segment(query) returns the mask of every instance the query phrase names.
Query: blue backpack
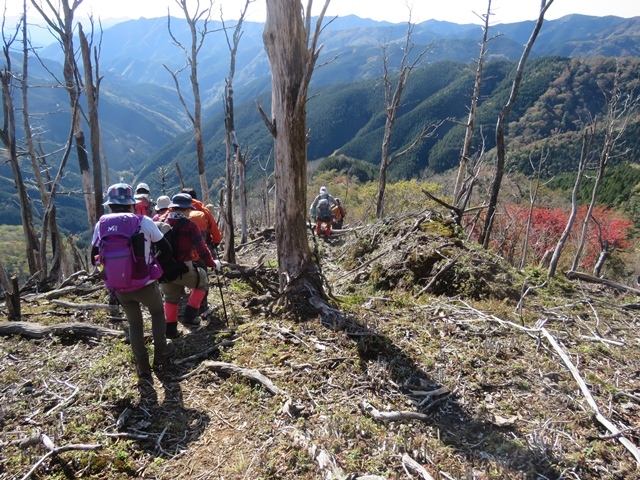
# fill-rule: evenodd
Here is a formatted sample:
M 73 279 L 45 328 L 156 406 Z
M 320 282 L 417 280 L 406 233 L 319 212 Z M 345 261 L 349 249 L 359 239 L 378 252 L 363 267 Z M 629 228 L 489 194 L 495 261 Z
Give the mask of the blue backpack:
M 141 230 L 142 216 L 132 213 L 113 213 L 102 216 L 99 221 L 98 247 L 99 251 L 99 263 L 103 266 L 102 277 L 107 288 L 117 292 L 129 292 L 137 290 L 143 287 L 151 280 L 157 279 L 163 273 L 153 258 L 149 265 L 145 256 L 145 237 Z

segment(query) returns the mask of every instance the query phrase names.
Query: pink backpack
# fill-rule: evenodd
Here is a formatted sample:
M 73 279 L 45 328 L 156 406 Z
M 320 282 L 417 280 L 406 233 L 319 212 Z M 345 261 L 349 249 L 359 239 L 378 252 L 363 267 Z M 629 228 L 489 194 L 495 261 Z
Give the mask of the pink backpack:
M 132 213 L 114 213 L 101 216 L 99 223 L 98 245 L 99 251 L 99 262 L 103 267 L 102 277 L 107 288 L 119 292 L 128 292 L 137 290 L 143 287 L 151 280 L 161 277 L 162 271 L 153 256 L 150 264 L 148 265 L 145 256 L 145 235 L 139 230 L 143 216 Z

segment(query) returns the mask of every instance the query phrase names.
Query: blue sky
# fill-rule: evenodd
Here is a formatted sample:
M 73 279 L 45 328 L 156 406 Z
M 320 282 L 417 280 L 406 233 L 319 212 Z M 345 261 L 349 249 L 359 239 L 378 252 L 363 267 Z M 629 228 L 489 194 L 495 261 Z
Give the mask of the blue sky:
M 459 23 L 480 23 L 476 14 L 486 13 L 488 0 L 332 0 L 327 14 L 341 16 L 352 14 L 365 18 L 395 22 L 406 22 L 409 18 L 409 5 L 412 9 L 412 22 L 420 22 L 430 19 L 443 20 Z M 90 12 L 103 19 L 116 18 L 165 17 L 168 7 L 173 15 L 178 16 L 179 10 L 174 0 L 83 0 L 77 12 L 77 16 L 85 16 Z M 613 15 L 625 17 L 640 16 L 640 0 L 555 0 L 545 18 L 552 19 L 575 13 L 598 16 Z M 519 21 L 536 19 L 541 0 L 492 0 L 492 23 L 509 23 Z M 218 20 L 221 7 L 226 19 L 236 18 L 244 5 L 245 0 L 215 0 L 213 10 Z M 264 0 L 254 0 L 249 8 L 248 20 L 264 21 L 266 8 Z M 0 5 L 5 2 L 7 16 L 21 13 L 22 0 L 0 0 Z M 315 0 L 312 14 L 318 14 L 325 0 Z M 37 13 L 33 7 L 29 7 L 31 16 Z M 208 4 L 207 0 L 200 0 L 201 5 Z M 303 5 L 307 5 L 307 0 L 303 0 Z M 58 2 L 53 0 L 54 5 Z

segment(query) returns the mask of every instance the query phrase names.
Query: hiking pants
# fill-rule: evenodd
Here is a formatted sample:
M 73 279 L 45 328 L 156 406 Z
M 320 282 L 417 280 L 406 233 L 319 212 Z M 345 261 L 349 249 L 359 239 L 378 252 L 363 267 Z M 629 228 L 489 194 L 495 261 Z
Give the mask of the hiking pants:
M 164 296 L 165 302 L 178 304 L 182 295 L 183 287 L 189 288 L 192 290 L 198 290 L 207 292 L 208 288 L 208 282 L 207 275 L 205 270 L 196 266 L 193 261 L 186 262 L 189 268 L 188 272 L 178 277 L 172 282 L 168 282 L 162 283 L 160 287 Z
M 320 219 L 319 216 L 316 220 L 316 232 L 319 236 L 322 232 L 322 225 L 324 222 L 325 226 L 325 234 L 328 238 L 331 232 L 331 228 L 332 220 L 331 218 L 327 219 Z
M 152 330 L 154 345 L 154 358 L 164 358 L 166 341 L 165 336 L 165 318 L 162 297 L 157 281 L 153 281 L 142 288 L 132 292 L 116 292 L 116 296 L 122 307 L 129 324 L 129 333 L 131 346 L 139 375 L 145 373 L 150 373 L 150 366 L 148 353 L 145 346 L 144 337 L 144 329 L 141 305 L 146 306 L 151 316 Z

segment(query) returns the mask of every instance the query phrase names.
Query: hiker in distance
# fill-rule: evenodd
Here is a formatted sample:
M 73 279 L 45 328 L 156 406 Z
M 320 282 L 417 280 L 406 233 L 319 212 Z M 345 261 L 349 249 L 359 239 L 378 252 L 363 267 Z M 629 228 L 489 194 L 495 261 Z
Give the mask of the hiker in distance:
M 340 199 L 336 197 L 335 199 L 336 205 L 332 209 L 332 214 L 333 218 L 332 223 L 333 228 L 340 230 L 343 226 L 344 220 L 346 216 L 346 211 L 342 205 Z
M 326 187 L 322 185 L 318 196 L 316 196 L 310 208 L 310 216 L 316 220 L 316 233 L 320 236 L 323 231 L 323 224 L 325 227 L 324 232 L 326 240 L 330 237 L 332 221 L 333 221 L 332 207 L 336 205 L 335 199 L 328 192 Z
M 197 252 L 200 259 L 207 267 L 221 269 L 221 263 L 214 259 L 202 236 L 201 232 L 197 225 L 188 218 L 189 211 L 193 209 L 191 196 L 184 193 L 175 194 L 169 206 L 171 210 L 164 220 L 164 225 L 158 224 L 166 235 L 171 231 L 171 245 L 173 252 L 173 259 L 184 267 L 184 273 L 179 274 L 176 278 L 161 282 L 161 289 L 165 298 L 166 333 L 168 338 L 175 338 L 179 335 L 177 327 L 179 303 L 184 286 L 191 290 L 182 321 L 184 325 L 196 326 L 200 324 L 199 311 L 201 303 L 208 290 L 208 280 L 206 272 L 203 268 L 198 267 L 194 260 L 193 249 Z
M 115 293 L 129 324 L 129 337 L 139 379 L 153 384 L 148 353 L 145 346 L 144 329 L 141 305 L 147 307 L 151 316 L 152 331 L 154 347 L 154 368 L 164 365 L 175 352 L 175 347 L 165 336 L 165 319 L 162 296 L 156 280 L 162 273 L 151 254 L 151 244 L 157 250 L 171 255 L 171 247 L 153 221 L 146 216 L 134 213 L 136 202 L 132 187 L 124 182 L 108 187 L 106 204 L 112 212 L 102 216 L 94 227 L 91 252 L 93 264 L 101 267 L 101 275 L 107 288 Z
M 135 198 L 137 202 L 135 206 L 135 213 L 152 217 L 154 214 L 154 209 L 155 205 L 150 196 L 150 190 L 148 184 L 144 183 L 139 183 L 136 188 L 135 193 Z

